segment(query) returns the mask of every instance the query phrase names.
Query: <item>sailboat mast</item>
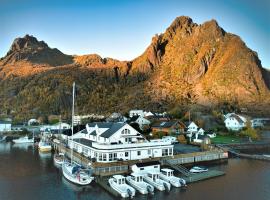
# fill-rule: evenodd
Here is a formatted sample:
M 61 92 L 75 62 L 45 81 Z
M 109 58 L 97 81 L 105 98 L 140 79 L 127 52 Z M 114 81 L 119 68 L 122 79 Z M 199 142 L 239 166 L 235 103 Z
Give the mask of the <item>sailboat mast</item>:
M 73 136 L 74 131 L 73 129 L 74 123 L 73 125 L 74 121 L 74 109 L 75 95 L 75 82 L 73 82 L 73 88 L 72 103 L 72 120 L 71 124 L 72 138 L 72 142 L 71 157 L 71 162 L 72 164 L 73 154 L 73 147 L 74 149 Z

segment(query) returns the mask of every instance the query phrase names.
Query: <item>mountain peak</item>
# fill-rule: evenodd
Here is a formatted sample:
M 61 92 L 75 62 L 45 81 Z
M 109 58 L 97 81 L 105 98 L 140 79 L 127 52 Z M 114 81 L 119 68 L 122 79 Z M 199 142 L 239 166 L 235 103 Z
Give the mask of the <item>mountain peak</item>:
M 21 38 L 20 37 L 15 39 L 12 44 L 7 54 L 2 60 L 4 65 L 18 61 L 24 60 L 38 64 L 47 64 L 53 66 L 69 64 L 73 62 L 73 60 L 72 56 L 66 55 L 57 49 L 53 49 L 48 46 L 44 41 L 40 41 L 35 37 L 28 34 Z
M 27 34 L 27 35 L 23 36 L 25 37 L 20 38 L 20 37 L 15 39 L 12 44 L 10 49 L 7 54 L 8 55 L 9 55 L 15 52 L 26 50 L 26 49 L 31 50 L 35 50 L 40 49 L 49 48 L 47 44 L 43 41 L 38 41 L 37 38 L 34 37 Z

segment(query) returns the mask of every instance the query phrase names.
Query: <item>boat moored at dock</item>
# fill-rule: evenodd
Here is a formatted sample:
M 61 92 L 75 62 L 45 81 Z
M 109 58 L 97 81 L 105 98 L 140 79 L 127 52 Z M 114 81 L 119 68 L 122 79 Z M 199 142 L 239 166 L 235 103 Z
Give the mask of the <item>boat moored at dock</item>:
M 127 176 L 126 179 L 126 180 L 128 183 L 142 194 L 154 194 L 154 187 L 148 183 L 144 182 L 143 179 L 143 175 L 138 173 L 132 173 L 131 176 Z
M 64 162 L 64 154 L 62 153 L 58 153 L 60 154 L 54 154 L 54 163 L 58 165 L 62 165 Z
M 174 170 L 166 168 L 162 169 L 161 168 L 160 178 L 168 182 L 175 187 L 187 186 L 186 185 L 186 181 L 184 179 L 180 178 L 177 177 L 173 175 Z
M 15 139 L 11 140 L 15 143 L 19 144 L 24 143 L 34 143 L 34 137 L 30 139 L 29 138 L 28 136 L 23 136 L 25 137 L 21 137 L 17 139 Z
M 83 169 L 78 165 L 75 163 L 65 162 L 62 164 L 62 168 L 63 174 L 65 178 L 73 183 L 80 185 L 87 185 L 91 183 L 94 179 L 95 178 L 91 176 L 89 171 Z
M 206 172 L 209 170 L 207 168 L 199 166 L 195 166 L 193 167 L 189 170 L 189 171 L 193 173 L 199 173 Z
M 46 142 L 41 140 L 38 144 L 38 147 L 40 152 L 49 152 L 53 149 L 52 148 L 50 144 Z
M 170 191 L 171 187 L 171 184 L 166 181 L 165 181 L 161 179 L 160 178 L 159 174 L 161 173 L 157 172 L 153 171 L 155 172 L 147 172 L 144 176 L 144 180 L 148 183 L 155 187 L 157 189 L 161 191 L 167 190 L 165 191 Z
M 124 198 L 129 198 L 127 197 L 133 198 L 135 195 L 135 189 L 127 184 L 126 185 L 125 178 L 125 177 L 121 175 L 115 175 L 107 181 L 109 182 L 109 183 L 111 187 L 112 188 Z

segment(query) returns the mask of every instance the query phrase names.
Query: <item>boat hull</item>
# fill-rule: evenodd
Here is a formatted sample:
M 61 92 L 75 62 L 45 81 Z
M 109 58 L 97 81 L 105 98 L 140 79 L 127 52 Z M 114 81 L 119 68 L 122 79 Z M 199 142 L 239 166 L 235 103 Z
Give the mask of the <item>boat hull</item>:
M 70 173 L 68 171 L 66 168 L 66 163 L 63 163 L 62 166 L 62 171 L 65 178 L 71 182 L 78 185 L 87 185 L 91 183 L 94 179 L 94 177 L 88 177 L 90 178 L 84 181 L 81 181 L 77 176 Z

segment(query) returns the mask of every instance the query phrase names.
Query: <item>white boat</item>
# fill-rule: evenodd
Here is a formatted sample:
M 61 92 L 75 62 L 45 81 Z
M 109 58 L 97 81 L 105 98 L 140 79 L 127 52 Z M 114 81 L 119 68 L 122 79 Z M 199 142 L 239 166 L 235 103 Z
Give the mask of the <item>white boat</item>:
M 91 183 L 94 179 L 94 177 L 91 177 L 88 171 L 87 171 L 83 169 L 78 165 L 75 163 L 65 162 L 62 164 L 62 168 L 63 174 L 65 178 L 73 183 L 80 185 L 87 185 Z
M 7 136 L 0 136 L 0 142 L 4 142 L 5 141 Z
M 83 170 L 74 162 L 73 161 L 73 146 L 71 149 L 71 161 L 64 161 L 62 165 L 62 171 L 65 178 L 73 183 L 80 185 L 87 185 L 91 183 L 94 179 L 88 171 L 88 173 L 84 170 Z M 73 143 L 73 132 L 74 112 L 75 91 L 75 83 L 73 83 L 73 90 L 72 109 L 72 124 L 71 128 L 72 134 L 71 136 L 72 140 L 72 145 Z
M 124 198 L 129 198 L 127 197 L 133 198 L 135 195 L 135 189 L 127 184 L 126 185 L 125 178 L 125 177 L 121 175 L 115 175 L 107 181 L 109 182 L 109 183 L 112 188 L 113 189 L 118 193 Z
M 161 191 L 167 190 L 168 192 L 171 188 L 171 184 L 166 181 L 165 181 L 161 179 L 160 180 L 159 174 L 161 173 L 157 172 L 153 171 L 154 172 L 147 172 L 143 178 L 145 181 L 153 186 L 157 189 Z
M 168 182 L 175 187 L 187 186 L 186 185 L 186 181 L 184 179 L 180 178 L 177 177 L 173 175 L 174 170 L 165 168 L 163 169 L 161 169 L 160 178 Z
M 266 157 L 270 158 L 270 153 L 269 155 L 267 154 L 263 154 L 264 157 Z
M 38 144 L 39 151 L 42 152 L 50 152 L 52 148 L 50 144 L 46 142 L 41 140 Z
M 15 139 L 11 140 L 15 143 L 34 143 L 34 137 L 30 139 L 29 140 L 28 136 L 24 136 L 26 137 L 21 137 L 17 139 Z
M 189 171 L 193 173 L 197 173 L 206 172 L 208 171 L 208 169 L 204 167 L 195 166 L 193 167 L 189 170 Z
M 58 165 L 62 165 L 64 161 L 64 154 L 62 153 L 58 153 L 60 154 L 54 154 L 54 163 Z
M 132 173 L 131 176 L 127 176 L 126 179 L 126 180 L 128 183 L 129 184 L 137 190 L 142 194 L 147 194 L 149 193 L 154 194 L 154 187 L 148 183 L 144 182 L 143 179 L 143 175 L 138 173 Z

